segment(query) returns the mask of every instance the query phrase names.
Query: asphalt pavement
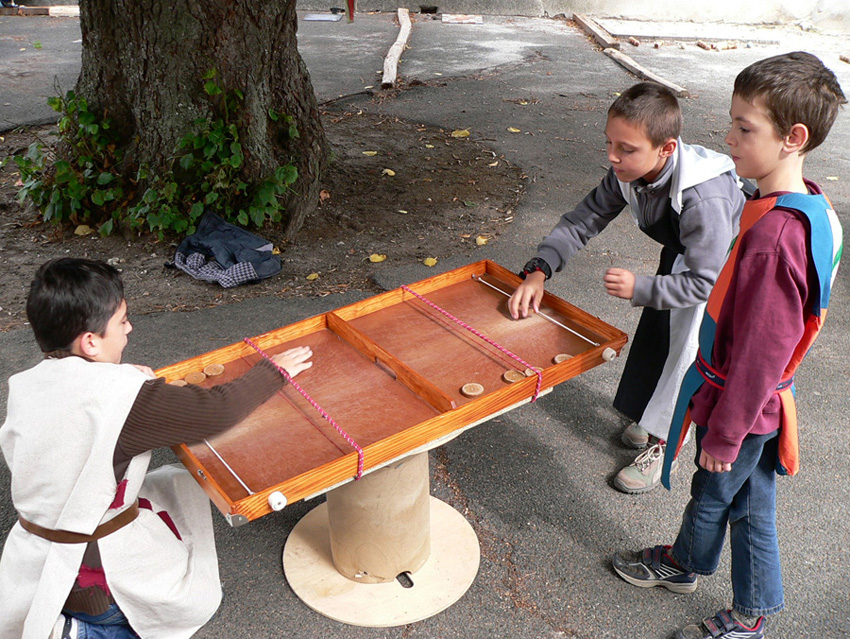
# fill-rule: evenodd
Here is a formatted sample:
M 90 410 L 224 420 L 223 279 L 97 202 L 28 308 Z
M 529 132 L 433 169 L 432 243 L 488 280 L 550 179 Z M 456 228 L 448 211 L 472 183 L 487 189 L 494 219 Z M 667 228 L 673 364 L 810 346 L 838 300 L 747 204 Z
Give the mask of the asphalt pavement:
M 319 500 L 298 504 L 234 530 L 216 515 L 217 542 L 226 597 L 217 616 L 196 637 L 454 638 L 668 638 L 679 627 L 731 604 L 728 548 L 716 576 L 705 578 L 690 596 L 633 588 L 614 575 L 609 562 L 613 551 L 672 542 L 688 497 L 690 445 L 673 480 L 673 490 L 628 497 L 610 487 L 614 473 L 634 455 L 618 443 L 623 422 L 610 405 L 624 360 L 620 358 L 564 383 L 544 398 L 479 426 L 431 453 L 432 493 L 462 511 L 478 533 L 482 554 L 478 577 L 463 598 L 443 613 L 406 627 L 376 629 L 343 625 L 311 611 L 293 594 L 281 572 L 280 553 L 289 531 Z M 606 110 L 615 95 L 637 80 L 603 53 L 574 24 L 559 19 L 486 16 L 480 25 L 449 24 L 418 15 L 398 71 L 408 88 L 388 99 L 373 99 L 384 57 L 399 32 L 392 14 L 358 14 L 354 22 L 299 22 L 299 44 L 319 101 L 393 116 L 450 130 L 461 129 L 525 171 L 528 187 L 510 226 L 478 254 L 518 270 L 559 217 L 600 180 L 607 168 L 603 132 Z M 796 378 L 804 458 L 799 476 L 778 480 L 778 522 L 787 610 L 771 619 L 766 636 L 775 639 L 850 637 L 847 541 L 850 536 L 847 416 L 850 295 L 847 267 L 839 272 L 825 329 Z M 850 65 L 841 61 L 846 39 L 787 29 L 741 29 L 738 49 L 707 51 L 695 46 L 693 37 L 730 39 L 728 27 L 678 25 L 610 22 L 611 30 L 634 35 L 651 28 L 641 46 L 622 49 L 646 68 L 691 91 L 684 100 L 685 140 L 723 151 L 733 76 L 750 62 L 784 51 L 805 49 L 822 57 L 850 95 Z M 354 301 L 363 295 L 351 294 L 299 300 L 256 299 L 213 309 L 137 317 L 126 360 L 159 367 Z M 39 111 L 38 101 L 51 94 L 56 74 L 64 88 L 71 86 L 79 63 L 79 25 L 74 19 L 0 18 L 0 121 L 25 124 L 50 115 Z M 604 294 L 600 276 L 612 264 L 648 274 L 654 271 L 658 249 L 623 215 L 548 284 L 554 293 L 632 334 L 640 311 Z M 850 200 L 850 113 L 843 111 L 826 143 L 807 160 L 807 176 L 823 185 L 847 229 Z M 0 373 L 2 379 L 38 361 L 37 349 L 27 329 L 0 334 Z M 376 280 L 388 289 L 461 265 L 462 261 L 447 256 L 433 270 L 418 264 L 382 268 Z M 8 497 L 9 475 L 0 469 L 0 532 L 5 533 L 16 518 Z M 173 460 L 169 450 L 156 454 L 157 463 Z

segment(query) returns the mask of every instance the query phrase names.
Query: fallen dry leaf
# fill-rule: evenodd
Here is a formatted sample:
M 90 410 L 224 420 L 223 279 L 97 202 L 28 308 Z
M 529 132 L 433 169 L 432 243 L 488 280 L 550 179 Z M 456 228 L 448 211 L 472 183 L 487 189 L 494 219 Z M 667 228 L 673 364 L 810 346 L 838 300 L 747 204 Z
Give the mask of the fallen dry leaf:
M 382 174 L 385 175 L 392 177 L 396 174 L 394 170 L 387 168 L 386 168 L 382 170 Z
M 83 224 L 76 226 L 74 234 L 80 236 L 85 236 L 90 234 L 94 232 L 90 226 Z
M 825 178 L 829 181 L 837 181 L 840 179 L 836 176 L 827 176 L 827 178 Z
M 408 211 L 406 210 L 401 210 L 401 209 L 397 211 L 399 214 L 403 214 L 404 215 L 408 214 Z
M 306 279 L 310 281 L 313 281 L 319 278 L 319 274 L 314 272 L 305 277 L 307 278 Z
M 463 129 L 465 130 L 454 130 L 451 134 L 452 137 L 458 138 L 462 138 L 469 137 L 470 133 L 469 130 Z
M 363 151 L 362 154 L 368 156 L 373 156 L 377 155 L 377 151 Z
M 435 147 L 435 146 L 431 144 L 427 144 L 426 143 L 425 148 L 430 149 L 434 149 Z
M 494 161 L 496 162 L 489 163 L 488 166 L 490 167 L 494 167 L 498 166 L 499 162 L 500 161 Z
M 331 195 L 329 191 L 325 189 L 323 189 L 322 191 L 321 189 L 319 196 L 321 201 L 324 201 L 330 199 Z
M 281 252 L 279 248 L 277 247 L 273 247 L 272 254 L 275 255 L 279 255 Z
M 508 129 L 507 130 L 512 133 L 520 133 L 521 131 L 521 130 L 514 127 L 508 127 Z
M 432 267 L 437 264 L 437 258 L 429 257 L 424 260 L 423 259 L 423 264 L 429 267 Z
M 485 245 L 487 244 L 489 240 L 485 237 L 481 235 L 480 235 L 476 237 L 476 245 L 481 246 Z
M 378 254 L 374 253 L 369 256 L 369 261 L 373 263 L 377 263 L 385 261 L 387 259 L 387 255 L 383 254 Z

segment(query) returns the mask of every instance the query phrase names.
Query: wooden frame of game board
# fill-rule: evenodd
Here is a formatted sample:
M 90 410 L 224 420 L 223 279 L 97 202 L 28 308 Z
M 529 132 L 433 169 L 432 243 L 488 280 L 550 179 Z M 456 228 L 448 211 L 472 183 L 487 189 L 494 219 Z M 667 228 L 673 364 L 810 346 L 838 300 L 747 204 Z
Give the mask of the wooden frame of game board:
M 511 320 L 504 305 L 520 278 L 487 259 L 251 338 L 260 349 L 270 353 L 306 343 L 314 348 L 314 367 L 296 378 L 308 392 L 324 384 L 322 406 L 340 401 L 328 414 L 348 417 L 337 421 L 362 445 L 365 474 L 450 437 L 465 429 L 530 400 L 539 390 L 547 390 L 616 356 L 627 340 L 625 333 L 547 292 L 542 303 L 550 317 L 546 322 L 536 316 L 520 321 Z M 232 525 L 240 525 L 299 500 L 321 494 L 355 478 L 359 454 L 343 442 L 319 414 L 299 405 L 302 400 L 288 384 L 283 390 L 295 397 L 286 403 L 276 396 L 275 412 L 254 417 L 263 407 L 226 434 L 221 456 L 210 456 L 206 443 L 175 446 L 174 451 Z M 315 429 L 325 429 L 320 446 L 331 442 L 339 454 L 310 468 L 298 468 L 253 489 L 233 484 L 233 477 L 242 482 L 226 463 L 226 455 L 247 455 L 256 462 L 242 462 L 242 467 L 268 467 L 273 475 L 283 464 L 267 463 L 268 459 L 289 460 L 309 436 L 305 430 L 276 452 L 266 438 L 273 431 L 253 431 L 269 420 L 285 421 L 286 430 L 276 423 L 274 433 L 300 428 L 295 422 L 310 422 Z M 514 383 L 495 384 L 496 389 L 470 399 L 454 391 L 462 385 L 450 378 L 466 374 L 470 381 L 483 375 L 478 369 L 523 367 L 426 306 L 413 292 L 447 305 L 456 316 L 461 316 L 466 305 L 484 304 L 480 317 L 464 318 L 486 334 L 501 333 L 498 340 L 541 370 L 540 381 L 534 373 Z M 238 364 L 238 370 L 214 383 L 240 375 L 261 357 L 248 343 L 240 342 L 158 370 L 170 382 L 212 364 Z M 415 342 L 430 325 L 436 328 L 428 338 L 436 351 L 426 364 L 419 360 L 427 344 L 400 357 L 397 352 L 416 348 Z M 566 345 L 575 352 L 566 361 L 552 364 L 551 355 Z M 359 408 L 349 386 L 363 383 L 364 406 Z M 448 358 L 471 362 L 469 373 L 455 371 Z M 353 365 L 348 379 L 331 381 L 335 371 Z M 428 378 L 420 370 L 440 365 L 439 373 Z M 449 346 L 438 343 L 445 333 Z M 490 287 L 476 281 L 476 277 L 490 282 Z M 397 411 L 381 417 L 382 409 Z M 415 334 L 405 337 L 407 326 Z M 408 417 L 418 421 L 406 425 Z

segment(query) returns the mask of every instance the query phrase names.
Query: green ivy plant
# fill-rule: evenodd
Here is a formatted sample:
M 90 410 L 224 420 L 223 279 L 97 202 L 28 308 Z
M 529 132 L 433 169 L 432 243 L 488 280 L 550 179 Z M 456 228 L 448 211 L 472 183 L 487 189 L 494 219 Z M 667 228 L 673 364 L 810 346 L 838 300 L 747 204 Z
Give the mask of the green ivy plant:
M 62 115 L 59 124 L 60 139 L 71 149 L 72 161 L 57 158 L 40 142 L 30 146 L 26 154 L 15 158 L 24 183 L 18 194 L 19 201 L 31 200 L 46 221 L 96 224 L 101 235 L 109 235 L 122 223 L 136 229 L 147 228 L 161 237 L 171 233 L 180 235 L 194 232 L 198 220 L 206 210 L 211 210 L 230 222 L 246 226 L 262 227 L 267 221 L 280 222 L 283 210 L 281 198 L 297 179 L 297 168 L 290 163 L 275 167 L 268 176 L 252 185 L 243 179 L 244 153 L 240 139 L 241 117 L 244 95 L 238 88 L 227 92 L 216 80 L 217 73 L 213 68 L 204 75 L 204 89 L 212 104 L 212 116 L 195 119 L 191 130 L 177 143 L 171 168 L 163 174 L 154 175 L 144 165 L 129 179 L 113 169 L 120 160 L 108 118 L 100 120 L 88 109 L 87 103 L 69 91 L 64 98 L 51 98 L 48 103 Z M 299 137 L 293 117 L 269 108 L 268 115 L 290 139 Z M 140 184 L 147 185 L 139 197 L 136 193 Z
M 25 154 L 13 158 L 20 171 L 23 185 L 18 192 L 19 203 L 29 198 L 40 211 L 44 221 L 82 223 L 99 222 L 104 208 L 112 208 L 106 203 L 121 203 L 124 193 L 120 176 L 112 170 L 119 160 L 110 127 L 110 119 L 99 120 L 90 110 L 86 101 L 69 90 L 64 98 L 52 97 L 48 99 L 48 105 L 61 115 L 58 125 L 60 139 L 69 149 L 72 160 L 60 159 L 41 141 L 31 144 Z

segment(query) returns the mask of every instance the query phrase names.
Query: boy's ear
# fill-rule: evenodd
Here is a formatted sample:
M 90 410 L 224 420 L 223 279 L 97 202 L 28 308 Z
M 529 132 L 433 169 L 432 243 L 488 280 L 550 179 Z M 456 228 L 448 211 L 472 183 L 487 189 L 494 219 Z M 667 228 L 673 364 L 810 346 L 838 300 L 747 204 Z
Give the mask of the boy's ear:
M 808 127 L 802 123 L 797 123 L 792 126 L 790 131 L 783 141 L 784 142 L 785 150 L 790 153 L 798 152 L 799 153 L 809 140 L 810 134 Z
M 92 332 L 85 332 L 76 338 L 71 348 L 73 354 L 82 356 L 88 359 L 94 359 L 100 352 L 99 336 Z
M 662 145 L 659 153 L 659 157 L 668 157 L 672 156 L 675 152 L 677 147 L 677 140 L 674 138 L 668 138 Z

